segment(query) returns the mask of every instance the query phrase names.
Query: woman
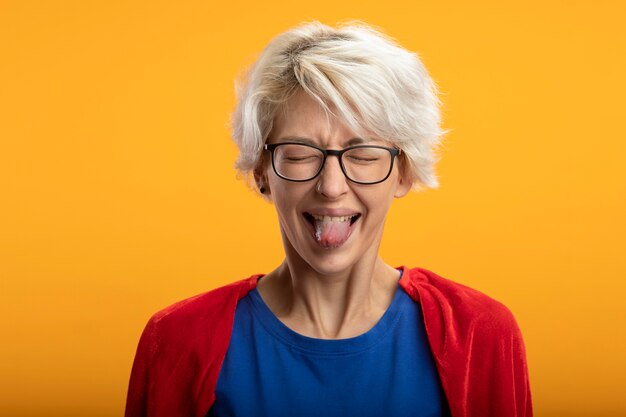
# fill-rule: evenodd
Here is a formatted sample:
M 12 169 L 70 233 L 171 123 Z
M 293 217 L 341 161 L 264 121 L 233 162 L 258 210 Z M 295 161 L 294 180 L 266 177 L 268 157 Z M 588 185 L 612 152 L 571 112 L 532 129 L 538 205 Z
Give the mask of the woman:
M 394 198 L 401 198 L 413 188 L 436 187 L 433 150 L 442 135 L 435 87 L 418 58 L 364 24 L 336 29 L 317 23 L 300 26 L 275 38 L 263 52 L 240 89 L 232 134 L 240 150 L 238 169 L 252 177 L 260 193 L 275 205 L 285 250 L 285 261 L 267 275 L 257 275 L 170 306 L 151 317 L 141 338 L 130 381 L 126 416 L 388 416 L 532 416 L 525 352 L 518 326 L 507 308 L 483 294 L 419 268 L 391 268 L 378 255 L 386 215 Z

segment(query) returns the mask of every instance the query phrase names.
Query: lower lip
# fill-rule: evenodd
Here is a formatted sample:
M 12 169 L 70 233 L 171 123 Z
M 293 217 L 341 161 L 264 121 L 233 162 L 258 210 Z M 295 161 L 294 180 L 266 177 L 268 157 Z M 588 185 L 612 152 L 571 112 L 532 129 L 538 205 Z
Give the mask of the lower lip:
M 348 235 L 345 240 L 341 243 L 337 245 L 324 245 L 317 239 L 315 227 L 308 221 L 304 215 L 301 216 L 306 226 L 309 231 L 312 238 L 319 246 L 325 249 L 333 249 L 338 248 L 344 245 L 348 241 L 351 236 L 355 226 L 360 220 L 360 215 L 355 222 L 350 225 L 348 231 Z

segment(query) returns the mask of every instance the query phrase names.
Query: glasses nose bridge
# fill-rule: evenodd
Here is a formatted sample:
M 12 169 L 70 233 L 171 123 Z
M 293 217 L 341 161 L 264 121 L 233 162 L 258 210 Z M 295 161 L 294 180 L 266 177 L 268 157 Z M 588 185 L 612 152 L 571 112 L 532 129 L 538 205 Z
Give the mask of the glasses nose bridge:
M 333 156 L 337 157 L 337 162 L 338 160 L 339 167 L 343 175 L 346 176 L 346 174 L 343 166 L 342 157 L 345 150 L 337 150 L 325 149 L 327 150 L 323 150 L 324 155 L 324 159 L 322 165 L 319 170 L 318 175 L 320 175 L 326 166 L 327 161 L 329 156 Z

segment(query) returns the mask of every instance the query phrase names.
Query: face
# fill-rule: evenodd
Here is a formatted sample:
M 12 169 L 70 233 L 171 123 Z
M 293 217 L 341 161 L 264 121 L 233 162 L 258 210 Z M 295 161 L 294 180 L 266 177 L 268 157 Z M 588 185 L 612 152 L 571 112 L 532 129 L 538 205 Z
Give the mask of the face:
M 274 173 L 268 153 L 263 164 L 256 172 L 256 179 L 264 185 L 267 197 L 275 204 L 288 261 L 314 270 L 323 275 L 333 275 L 348 271 L 361 262 L 376 259 L 387 212 L 393 199 L 404 196 L 410 189 L 411 183 L 400 175 L 399 162 L 397 158 L 390 176 L 382 183 L 367 185 L 353 183 L 344 176 L 337 157 L 329 155 L 322 171 L 315 179 L 304 182 L 285 181 Z M 388 142 L 375 138 L 360 138 L 340 120 L 327 116 L 323 109 L 305 93 L 299 93 L 292 97 L 274 122 L 274 127 L 267 143 L 275 143 L 299 141 L 315 145 L 325 149 L 339 150 L 359 143 L 394 147 Z

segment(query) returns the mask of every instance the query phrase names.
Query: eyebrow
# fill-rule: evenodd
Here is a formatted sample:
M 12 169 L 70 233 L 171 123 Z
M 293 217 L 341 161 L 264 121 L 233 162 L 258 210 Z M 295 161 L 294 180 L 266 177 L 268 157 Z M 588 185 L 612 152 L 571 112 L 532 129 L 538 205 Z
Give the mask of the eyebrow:
M 294 136 L 286 136 L 278 139 L 276 143 L 287 142 L 296 142 L 316 146 L 320 147 L 314 140 L 306 137 Z M 359 137 L 355 137 L 350 139 L 346 142 L 345 147 L 347 147 L 361 144 L 366 143 L 371 141 L 371 139 L 366 139 Z

